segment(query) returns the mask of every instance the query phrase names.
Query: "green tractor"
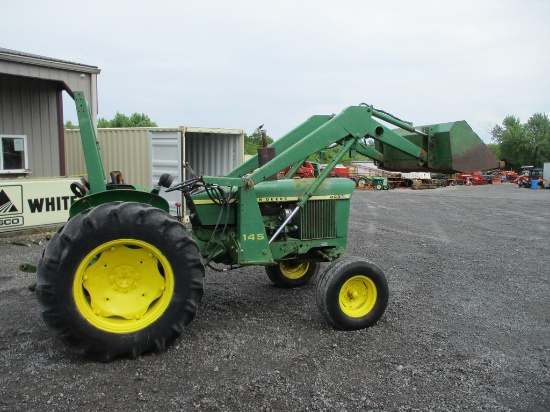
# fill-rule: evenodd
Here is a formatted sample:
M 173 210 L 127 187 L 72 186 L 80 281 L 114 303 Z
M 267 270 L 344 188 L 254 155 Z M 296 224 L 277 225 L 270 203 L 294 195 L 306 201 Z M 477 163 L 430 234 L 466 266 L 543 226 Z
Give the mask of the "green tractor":
M 178 337 L 196 314 L 202 297 L 205 266 L 224 265 L 226 270 L 253 265 L 264 267 L 267 277 L 277 286 L 287 288 L 305 285 L 316 276 L 316 303 L 321 313 L 332 326 L 345 330 L 365 329 L 375 324 L 384 313 L 389 297 L 388 284 L 383 272 L 373 263 L 363 258 L 345 256 L 350 202 L 356 184 L 348 179 L 326 179 L 346 153 L 360 153 L 374 159 L 380 166 L 417 168 L 452 172 L 467 152 L 453 150 L 453 142 L 462 143 L 457 147 L 486 147 L 464 122 L 427 126 L 420 130 L 368 105 L 351 106 L 338 115 L 315 115 L 273 143 L 270 149 L 276 154 L 260 161 L 257 155 L 225 176 L 196 176 L 189 167 L 189 179 L 174 185 L 170 176 L 164 174 L 154 188 L 148 189 L 125 184 L 118 173 L 111 173 L 111 180 L 107 184 L 88 104 L 80 91 L 75 96 L 87 170 L 87 179 L 70 185 L 78 199 L 71 207 L 69 220 L 50 240 L 37 267 L 37 299 L 44 322 L 57 338 L 78 354 L 106 362 L 120 356 L 135 358 L 146 352 L 163 350 L 167 343 Z M 291 178 L 310 155 L 336 143 L 341 148 L 329 165 L 315 178 L 297 179 Z M 182 192 L 190 214 L 190 228 L 169 214 L 168 202 L 160 195 L 161 190 Z M 496 160 L 487 149 L 487 155 L 475 168 L 492 167 Z M 400 127 L 402 132 L 394 131 L 377 121 L 375 117 Z M 292 167 L 284 179 L 271 179 L 287 167 Z M 373 138 L 380 144 L 376 147 L 368 146 L 366 138 Z M 327 269 L 319 274 L 321 261 L 329 263 Z M 412 138 L 403 134 L 403 129 L 412 134 Z
M 389 188 L 388 180 L 386 176 L 360 176 L 357 180 L 357 186 L 360 188 L 366 188 L 380 190 L 388 190 Z

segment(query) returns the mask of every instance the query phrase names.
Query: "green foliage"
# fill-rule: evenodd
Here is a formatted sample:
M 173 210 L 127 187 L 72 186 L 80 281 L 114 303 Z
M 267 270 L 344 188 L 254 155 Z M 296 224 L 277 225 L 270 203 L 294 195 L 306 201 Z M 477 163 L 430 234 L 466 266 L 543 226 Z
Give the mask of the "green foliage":
M 500 148 L 499 144 L 495 143 L 487 143 L 486 145 L 493 153 L 498 159 L 502 159 L 501 151 Z
M 157 127 L 157 124 L 151 120 L 148 116 L 144 114 L 134 113 L 129 117 L 121 113 L 117 112 L 115 116 L 112 120 L 107 120 L 103 118 L 99 118 L 97 126 L 99 128 L 115 128 L 138 127 Z
M 505 161 L 508 168 L 518 171 L 524 165 L 531 165 L 537 167 L 541 167 L 544 162 L 550 161 L 550 120 L 546 114 L 536 113 L 528 119 L 526 123 L 522 124 L 519 118 L 510 115 L 503 120 L 502 125 L 495 125 L 491 131 L 492 138 L 498 146 L 500 159 Z
M 74 125 L 69 119 L 67 122 L 66 120 L 65 127 L 67 129 L 78 129 L 79 127 L 78 125 Z
M 157 124 L 151 120 L 148 116 L 144 114 L 134 113 L 128 117 L 125 115 L 117 112 L 114 118 L 110 120 L 106 120 L 105 118 L 99 118 L 97 122 L 97 128 L 115 128 L 138 127 L 157 127 Z M 65 129 L 77 129 L 80 127 L 78 125 L 74 125 L 69 119 L 65 124 Z
M 249 136 L 245 132 L 244 137 L 244 153 L 247 155 L 253 155 L 257 154 L 257 149 L 262 146 L 262 140 L 261 133 L 256 132 Z M 273 144 L 273 139 L 267 135 L 266 139 L 269 146 L 272 142 Z

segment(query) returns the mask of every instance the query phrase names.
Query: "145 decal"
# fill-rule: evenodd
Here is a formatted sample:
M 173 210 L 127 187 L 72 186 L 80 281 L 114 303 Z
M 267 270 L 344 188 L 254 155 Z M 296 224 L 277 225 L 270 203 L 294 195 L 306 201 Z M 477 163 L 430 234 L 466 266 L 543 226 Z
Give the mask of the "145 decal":
M 265 235 L 261 233 L 257 233 L 259 234 L 242 234 L 243 238 L 243 240 L 260 241 L 265 239 Z

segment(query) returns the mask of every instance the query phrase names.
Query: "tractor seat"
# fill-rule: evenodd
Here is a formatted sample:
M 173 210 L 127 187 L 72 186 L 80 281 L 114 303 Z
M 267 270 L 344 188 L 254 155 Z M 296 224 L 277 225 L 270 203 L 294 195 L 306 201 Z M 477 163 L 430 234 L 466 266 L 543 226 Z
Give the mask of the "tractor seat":
M 112 171 L 110 172 L 111 182 L 106 185 L 107 190 L 120 189 L 136 190 L 134 186 L 129 184 L 125 184 L 122 175 L 123 174 L 119 171 Z

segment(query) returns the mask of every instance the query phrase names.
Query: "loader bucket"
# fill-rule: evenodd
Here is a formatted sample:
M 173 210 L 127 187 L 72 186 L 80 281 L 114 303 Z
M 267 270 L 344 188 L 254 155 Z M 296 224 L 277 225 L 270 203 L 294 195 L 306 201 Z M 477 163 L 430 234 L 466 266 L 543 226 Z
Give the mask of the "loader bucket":
M 383 153 L 384 159 L 380 167 L 387 170 L 406 172 L 425 171 L 431 171 L 444 173 L 469 172 L 500 168 L 500 162 L 492 152 L 465 121 L 454 122 L 417 127 L 417 129 L 427 133 L 427 137 L 400 129 L 394 131 L 424 150 L 427 154 L 428 162 L 420 165 L 418 159 L 406 154 L 399 150 L 375 141 L 375 149 Z

